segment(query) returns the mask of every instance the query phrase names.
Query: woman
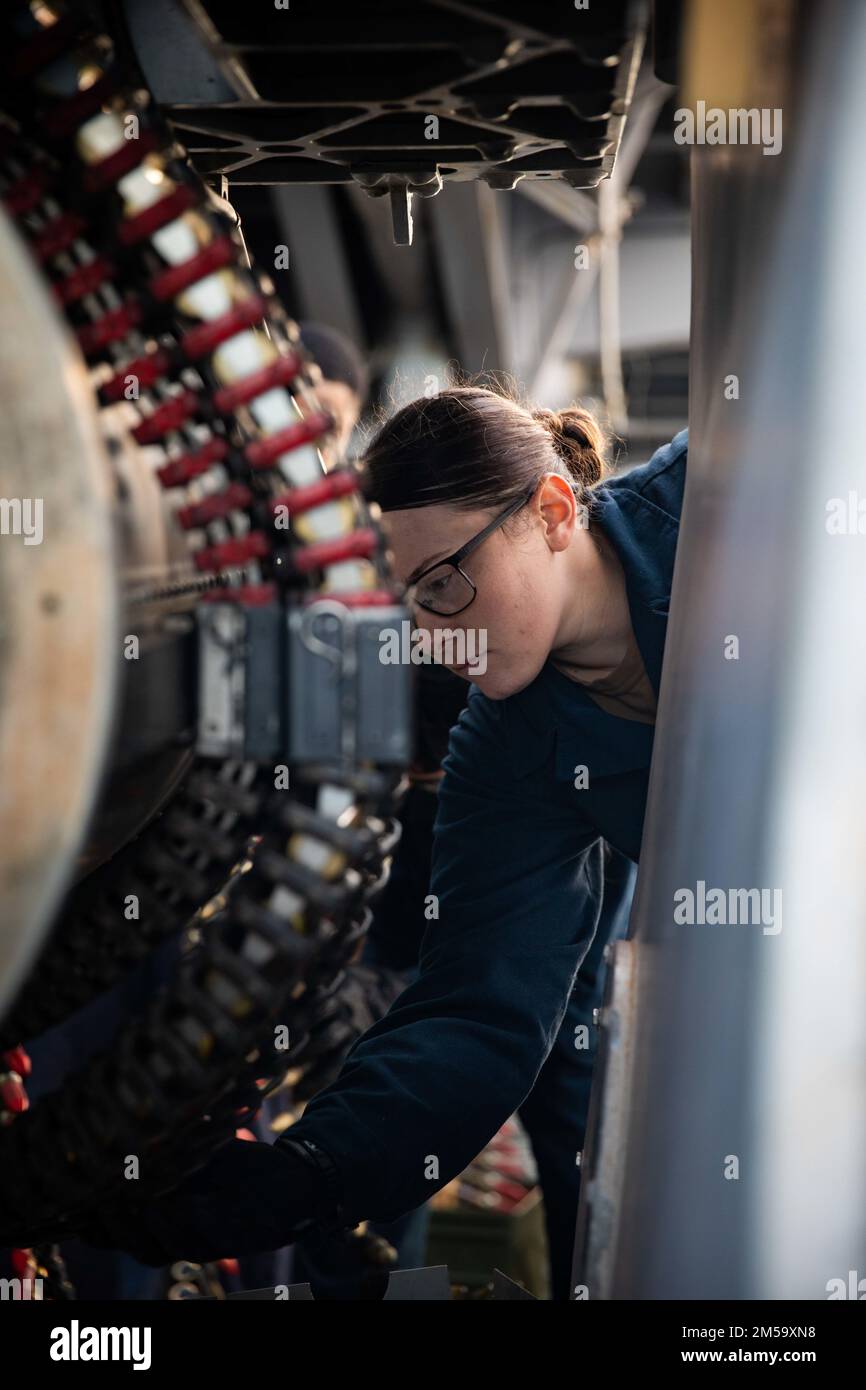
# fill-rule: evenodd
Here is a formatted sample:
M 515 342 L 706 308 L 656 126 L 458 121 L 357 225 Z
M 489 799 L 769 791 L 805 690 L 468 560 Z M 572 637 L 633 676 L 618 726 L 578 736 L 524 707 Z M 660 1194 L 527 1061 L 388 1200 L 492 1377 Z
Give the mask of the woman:
M 430 894 L 436 910 L 423 940 L 417 978 L 353 1048 L 337 1081 L 313 1098 L 301 1120 L 273 1146 L 232 1141 L 174 1194 L 149 1204 L 111 1237 L 150 1263 L 180 1255 L 201 1259 L 277 1247 L 300 1233 L 395 1217 L 418 1206 L 465 1167 L 529 1094 L 554 1044 L 604 909 L 604 841 L 634 861 L 638 860 L 687 453 L 685 430 L 643 466 L 604 485 L 600 431 L 585 410 L 534 413 L 483 387 L 461 387 L 409 404 L 380 431 L 367 456 L 373 495 L 387 514 L 397 574 L 407 582 L 417 622 L 432 629 L 478 629 L 486 635 L 486 661 L 460 671 L 474 687 L 451 739 L 438 803 Z
M 584 1146 L 598 1033 L 593 1013 L 603 1002 L 607 945 L 626 933 L 636 865 L 608 846 L 601 913 L 593 943 L 580 968 L 554 1044 L 518 1114 L 530 1141 L 542 1195 L 547 1238 L 550 1297 L 564 1302 L 570 1295 L 572 1257 L 581 1175 L 576 1156 Z M 361 963 L 349 968 L 347 984 L 353 994 L 360 988 L 362 996 L 354 1041 L 377 1022 L 415 976 L 429 917 L 435 811 L 450 732 L 463 710 L 471 685 L 440 664 L 419 666 L 415 688 L 415 750 L 406 792 L 397 809 L 402 829 L 387 884 L 371 905 L 373 915 Z M 358 1259 L 352 1245 L 321 1233 L 311 1233 L 293 1245 L 292 1282 L 310 1281 L 315 1298 L 357 1297 L 359 1285 Z M 395 1222 L 369 1223 L 368 1230 L 384 1237 L 396 1248 L 399 1269 L 424 1266 L 430 1204 L 425 1204 Z M 349 1042 L 312 1073 L 310 1097 L 339 1075 L 351 1047 Z M 258 1279 L 259 1286 L 273 1285 L 278 1279 L 266 1275 Z

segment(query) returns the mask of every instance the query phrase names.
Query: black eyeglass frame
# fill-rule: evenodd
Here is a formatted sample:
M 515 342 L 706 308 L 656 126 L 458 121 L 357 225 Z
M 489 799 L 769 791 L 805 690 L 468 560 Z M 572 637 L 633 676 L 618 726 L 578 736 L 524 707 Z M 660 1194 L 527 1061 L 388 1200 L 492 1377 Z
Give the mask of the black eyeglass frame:
M 527 504 L 535 494 L 539 483 L 535 482 L 509 504 L 504 511 L 456 551 L 430 565 L 407 586 L 406 601 L 436 616 L 453 617 L 466 610 L 474 601 L 477 596 L 477 588 L 469 575 L 459 566 L 472 553 L 492 534 Z M 426 576 L 445 565 L 454 568 L 469 585 L 472 590 L 472 596 L 463 606 L 448 613 L 444 613 L 422 602 L 413 596 L 417 586 Z

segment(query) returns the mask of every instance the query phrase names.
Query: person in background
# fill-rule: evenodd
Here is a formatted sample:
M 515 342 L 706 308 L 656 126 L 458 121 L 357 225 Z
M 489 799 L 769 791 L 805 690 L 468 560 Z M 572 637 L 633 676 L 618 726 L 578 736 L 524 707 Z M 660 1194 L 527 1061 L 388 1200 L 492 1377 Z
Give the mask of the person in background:
M 314 393 L 319 404 L 333 415 L 337 426 L 332 441 L 340 457 L 345 453 L 357 422 L 366 403 L 369 389 L 369 375 L 362 354 L 351 340 L 338 330 L 314 321 L 302 321 L 299 325 L 302 345 L 310 354 L 321 370 L 321 379 L 314 384 Z

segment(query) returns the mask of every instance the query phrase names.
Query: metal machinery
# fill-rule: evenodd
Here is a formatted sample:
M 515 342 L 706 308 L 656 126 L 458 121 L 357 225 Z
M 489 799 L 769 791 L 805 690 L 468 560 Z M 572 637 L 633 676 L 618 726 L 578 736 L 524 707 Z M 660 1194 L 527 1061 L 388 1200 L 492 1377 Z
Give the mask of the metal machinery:
M 575 189 L 594 187 L 612 169 L 645 35 L 643 4 L 593 6 L 576 27 L 557 5 L 383 5 L 374 27 L 366 10 L 294 5 L 290 16 L 224 4 L 11 4 L 3 14 L 3 115 L 0 121 L 0 285 L 4 524 L 21 543 L 1 547 L 0 727 L 2 835 L 0 1241 L 52 1261 L 49 1246 L 122 1198 L 124 1155 L 147 1155 L 147 1192 L 167 1189 L 255 1110 L 290 1070 L 299 1077 L 346 1026 L 339 1009 L 343 968 L 355 953 L 397 833 L 391 799 L 411 751 L 408 670 L 379 664 L 375 633 L 402 616 L 360 469 L 340 466 L 329 445 L 330 417 L 316 405 L 316 372 L 266 278 L 249 265 L 236 225 L 206 183 L 349 181 L 391 201 L 395 240 L 411 240 L 411 200 L 468 178 L 505 190 L 521 179 L 560 179 Z M 198 914 L 194 941 L 168 985 L 65 1085 L 26 1108 L 26 1042 L 93 999 Z M 434 158 L 419 112 L 441 122 Z
M 43 499 L 44 543 L 0 547 L 0 873 L 0 981 L 5 1119 L 20 1110 L 20 1045 L 97 994 L 198 912 L 201 930 L 167 990 L 67 1085 L 0 1128 L 2 1240 L 43 1249 L 118 1197 L 122 1155 L 148 1151 L 156 1187 L 170 1187 L 293 1067 L 300 1075 L 341 1022 L 341 975 L 364 930 L 365 904 L 395 842 L 390 800 L 410 753 L 409 698 L 400 670 L 370 661 L 368 635 L 400 615 L 360 473 L 329 456 L 328 419 L 315 403 L 316 373 L 266 281 L 248 267 L 236 229 L 204 184 L 346 185 L 389 200 L 395 241 L 411 242 L 413 198 L 458 196 L 463 182 L 576 199 L 614 172 L 626 183 L 636 155 L 620 144 L 650 17 L 658 73 L 671 82 L 681 18 L 677 4 L 472 4 L 246 7 L 210 0 L 10 6 L 3 49 L 0 398 L 6 520 L 26 524 L 23 499 Z M 857 602 L 866 579 L 862 531 L 827 528 L 827 505 L 862 490 L 863 192 L 857 181 L 866 36 L 862 4 L 693 0 L 683 34 L 683 101 L 784 109 L 784 152 L 704 147 L 693 152 L 692 449 L 632 939 L 616 947 L 601 1040 L 575 1252 L 577 1298 L 823 1298 L 828 1280 L 865 1268 L 862 812 L 864 671 Z M 674 894 L 696 884 L 782 893 L 782 930 L 675 924 Z M 273 1046 L 278 1023 L 289 1023 L 290 1051 Z
M 43 544 L 4 546 L 4 875 L 3 968 L 4 1130 L 4 1241 L 28 1248 L 73 1229 L 83 1210 L 112 1201 L 131 1143 L 151 1155 L 148 1183 L 163 1187 L 250 1113 L 290 1067 L 302 1067 L 318 1028 L 342 1026 L 329 999 L 366 926 L 366 903 L 398 834 L 389 803 L 410 747 L 405 673 L 388 680 L 367 629 L 403 615 L 384 569 L 382 536 L 366 512 L 359 471 L 323 468 L 331 419 L 315 405 L 314 373 L 266 280 L 248 267 L 235 230 L 186 161 L 144 88 L 126 47 L 95 6 L 72 6 L 59 17 L 25 6 L 11 17 L 3 143 L 3 233 L 5 444 L 21 506 L 42 508 Z M 23 1042 L 87 1002 L 222 891 L 225 898 L 167 989 L 67 1085 L 22 1114 Z M 290 1026 L 288 1047 L 274 1040 L 280 1023 Z
M 866 22 L 863 5 L 838 2 L 817 7 L 783 3 L 693 6 L 684 46 L 683 105 L 782 110 L 785 146 L 775 159 L 754 148 L 696 147 L 692 153 L 693 255 L 689 477 L 678 551 L 644 842 L 629 941 L 616 947 L 584 1171 L 574 1271 L 576 1297 L 624 1299 L 826 1299 L 862 1279 L 866 1249 L 863 981 L 866 975 L 862 792 L 866 762 L 861 597 L 866 587 L 866 549 L 852 501 L 863 495 L 864 199 L 860 169 Z M 674 894 L 701 881 L 710 889 L 777 892 L 773 925 L 677 923 Z

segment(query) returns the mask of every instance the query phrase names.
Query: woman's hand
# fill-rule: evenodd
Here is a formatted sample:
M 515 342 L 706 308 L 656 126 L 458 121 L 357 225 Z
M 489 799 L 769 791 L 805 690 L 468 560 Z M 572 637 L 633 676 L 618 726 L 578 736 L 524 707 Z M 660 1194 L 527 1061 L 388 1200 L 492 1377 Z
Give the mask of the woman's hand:
M 277 1249 L 293 1241 L 296 1230 L 318 1214 L 323 1199 L 322 1177 L 291 1147 L 232 1139 L 215 1153 L 207 1164 L 169 1193 L 139 1205 L 118 1208 L 94 1220 L 78 1233 L 84 1242 L 100 1248 L 123 1249 L 147 1266 L 162 1266 L 180 1257 L 201 1262 Z

